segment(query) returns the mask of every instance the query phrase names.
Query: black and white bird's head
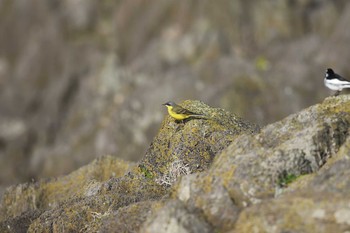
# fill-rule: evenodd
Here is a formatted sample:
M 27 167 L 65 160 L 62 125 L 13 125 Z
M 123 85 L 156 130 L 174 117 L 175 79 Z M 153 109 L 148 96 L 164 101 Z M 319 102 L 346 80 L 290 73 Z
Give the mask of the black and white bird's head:
M 327 69 L 325 74 L 325 78 L 327 79 L 331 79 L 335 78 L 335 74 L 333 70 L 334 69 L 328 68 Z

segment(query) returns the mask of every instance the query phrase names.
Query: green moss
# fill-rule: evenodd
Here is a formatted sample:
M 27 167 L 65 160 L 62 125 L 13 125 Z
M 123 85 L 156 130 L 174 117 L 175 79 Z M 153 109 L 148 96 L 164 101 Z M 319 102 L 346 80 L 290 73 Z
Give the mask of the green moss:
M 278 186 L 282 187 L 286 187 L 291 183 L 295 181 L 299 176 L 298 176 L 294 174 L 281 174 L 279 178 L 277 183 L 278 185 Z
M 144 176 L 145 177 L 150 179 L 154 177 L 152 173 L 144 166 L 141 164 L 137 167 L 139 167 L 140 171 Z

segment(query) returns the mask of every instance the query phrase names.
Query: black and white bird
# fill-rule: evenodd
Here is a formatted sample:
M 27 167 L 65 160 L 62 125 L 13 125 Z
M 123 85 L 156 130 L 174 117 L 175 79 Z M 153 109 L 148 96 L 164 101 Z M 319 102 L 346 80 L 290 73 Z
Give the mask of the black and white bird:
M 340 92 L 345 88 L 350 88 L 350 81 L 344 78 L 338 74 L 334 72 L 331 68 L 328 68 L 326 71 L 324 81 L 325 86 L 332 90 L 334 90 L 336 91 L 335 96 L 339 95 Z

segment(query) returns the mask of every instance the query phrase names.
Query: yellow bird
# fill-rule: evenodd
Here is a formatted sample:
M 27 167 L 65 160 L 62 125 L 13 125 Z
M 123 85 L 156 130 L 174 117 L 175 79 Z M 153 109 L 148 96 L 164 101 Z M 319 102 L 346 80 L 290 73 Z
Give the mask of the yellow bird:
M 202 118 L 206 119 L 206 117 L 200 114 L 195 113 L 188 110 L 182 107 L 171 101 L 168 102 L 164 104 L 167 108 L 169 115 L 173 117 L 174 119 L 179 120 L 183 120 L 187 119 L 191 117 L 198 118 Z

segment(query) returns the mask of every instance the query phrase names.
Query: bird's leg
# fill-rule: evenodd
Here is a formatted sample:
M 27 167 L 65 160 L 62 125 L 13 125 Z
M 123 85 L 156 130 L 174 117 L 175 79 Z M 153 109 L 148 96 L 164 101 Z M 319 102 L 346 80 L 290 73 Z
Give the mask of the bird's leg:
M 184 120 L 175 120 L 176 123 L 182 125 L 183 127 L 185 123 Z
M 191 120 L 191 118 L 187 118 L 182 120 L 183 124 L 184 124 L 190 120 Z
M 337 90 L 333 96 L 338 96 L 341 92 L 339 89 L 338 92 Z

